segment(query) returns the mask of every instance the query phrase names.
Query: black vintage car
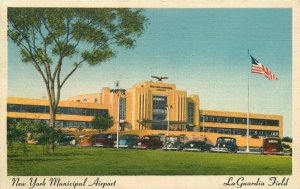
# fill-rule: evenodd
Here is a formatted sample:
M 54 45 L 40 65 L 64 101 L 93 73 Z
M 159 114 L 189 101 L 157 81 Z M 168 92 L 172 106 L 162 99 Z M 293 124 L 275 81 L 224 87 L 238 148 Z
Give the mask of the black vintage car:
M 74 135 L 70 133 L 63 133 L 57 142 L 57 145 L 61 145 L 63 146 L 70 145 L 74 145 L 76 144 L 75 135 Z
M 178 151 L 182 150 L 184 145 L 184 141 L 185 137 L 180 135 L 181 136 L 170 135 L 172 136 L 166 136 L 164 140 L 165 140 L 163 148 L 163 150 L 178 150 Z
M 216 143 L 217 144 L 213 147 L 211 149 L 212 152 L 219 152 L 232 153 L 236 153 L 238 150 L 238 146 L 236 144 L 236 140 L 235 138 L 227 137 L 218 137 Z
M 209 151 L 211 147 L 211 145 L 204 140 L 189 140 L 191 141 L 187 141 L 184 145 L 182 151 L 193 151 L 200 152 Z
M 163 143 L 160 136 L 154 135 L 146 135 L 144 136 L 143 136 L 134 148 L 145 149 L 161 149 L 163 147 Z

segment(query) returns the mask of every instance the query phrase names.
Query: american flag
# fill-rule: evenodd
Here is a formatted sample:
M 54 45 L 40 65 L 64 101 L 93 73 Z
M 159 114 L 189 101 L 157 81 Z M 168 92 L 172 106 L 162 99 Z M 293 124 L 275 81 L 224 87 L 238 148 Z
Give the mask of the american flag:
M 251 71 L 252 73 L 263 74 L 267 79 L 272 80 L 278 80 L 278 79 L 272 72 L 268 70 L 268 68 L 263 65 L 256 60 L 255 58 L 250 55 L 252 62 L 252 67 Z

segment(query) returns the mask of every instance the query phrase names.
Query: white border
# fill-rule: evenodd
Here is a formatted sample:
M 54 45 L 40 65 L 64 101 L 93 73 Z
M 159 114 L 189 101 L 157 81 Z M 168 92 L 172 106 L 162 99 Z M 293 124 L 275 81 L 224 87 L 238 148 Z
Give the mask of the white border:
M 7 7 L 66 7 L 71 5 L 71 7 L 130 7 L 135 8 L 139 7 L 148 8 L 292 8 L 293 41 L 292 45 L 293 51 L 293 78 L 292 109 L 293 153 L 293 171 L 292 176 L 287 176 L 290 178 L 288 187 L 275 187 L 278 188 L 300 188 L 300 181 L 298 181 L 300 177 L 300 155 L 299 151 L 300 137 L 300 130 L 299 126 L 300 120 L 299 112 L 300 104 L 300 87 L 299 83 L 300 77 L 300 53 L 299 49 L 300 41 L 300 1 L 292 0 L 251 0 L 239 1 L 235 0 L 197 1 L 169 1 L 165 0 L 159 1 L 131 1 L 109 0 L 98 1 L 86 0 L 65 0 L 61 1 L 49 0 L 47 2 L 40 0 L 16 0 L 6 1 L 4 0 L 1 4 L 0 14 L 1 18 L 0 35 L 0 78 L 0 131 L 1 135 L 0 140 L 0 163 L 1 167 L 0 178 L 0 188 L 9 188 L 8 182 L 11 185 L 11 177 L 7 177 L 6 152 L 6 109 L 7 87 L 7 45 L 6 28 L 7 24 L 6 17 L 6 13 Z M 180 188 L 238 188 L 236 187 L 224 187 L 223 183 L 227 181 L 230 176 L 111 176 L 101 176 L 100 179 L 110 181 L 117 180 L 117 188 L 171 188 L 175 189 Z M 267 182 L 270 176 L 245 176 L 250 181 L 255 181 L 258 177 Z M 85 177 L 64 177 L 62 179 L 74 178 L 79 179 L 84 179 Z M 257 188 L 244 186 L 241 188 Z M 274 188 L 272 187 L 257 187 L 260 188 Z M 234 178 L 239 178 L 239 176 L 234 176 Z M 92 179 L 98 177 L 88 177 Z

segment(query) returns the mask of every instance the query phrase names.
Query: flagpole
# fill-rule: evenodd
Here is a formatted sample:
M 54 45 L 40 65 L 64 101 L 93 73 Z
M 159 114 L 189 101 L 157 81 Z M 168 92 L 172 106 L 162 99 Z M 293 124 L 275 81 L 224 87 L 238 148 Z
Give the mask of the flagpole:
M 246 139 L 246 144 L 247 142 L 246 146 L 247 144 L 246 148 L 246 152 L 249 152 L 249 123 L 250 125 L 249 116 L 249 110 L 250 94 L 249 96 L 250 92 L 250 73 L 248 68 L 248 96 L 247 100 L 248 100 L 247 104 L 248 102 L 247 106 L 248 104 L 247 111 L 247 124 Z M 250 53 L 248 49 L 248 56 L 250 56 Z M 249 66 L 251 69 L 251 64 Z M 250 61 L 249 62 L 250 64 Z

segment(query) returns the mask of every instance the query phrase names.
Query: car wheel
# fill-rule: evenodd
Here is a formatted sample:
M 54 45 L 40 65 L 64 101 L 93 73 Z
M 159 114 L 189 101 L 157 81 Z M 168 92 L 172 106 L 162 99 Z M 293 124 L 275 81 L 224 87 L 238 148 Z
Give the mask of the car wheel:
M 264 151 L 261 147 L 260 149 L 260 154 L 263 155 L 264 155 Z
M 237 153 L 238 149 L 239 151 L 238 147 L 235 149 L 235 153 Z
M 210 151 L 210 147 L 208 146 L 206 146 L 204 150 L 205 152 L 209 152 Z
M 169 142 L 164 145 L 168 148 L 169 148 L 169 149 L 174 147 L 175 146 L 171 143 Z
M 183 149 L 183 145 L 178 145 L 177 147 L 177 151 L 182 151 Z
M 227 149 L 228 153 L 233 153 L 235 152 L 231 149 L 229 148 Z

